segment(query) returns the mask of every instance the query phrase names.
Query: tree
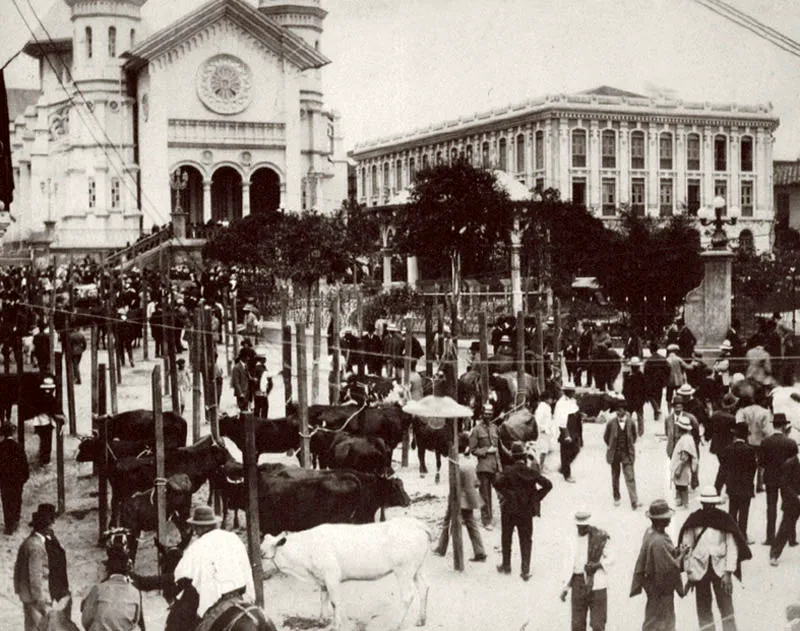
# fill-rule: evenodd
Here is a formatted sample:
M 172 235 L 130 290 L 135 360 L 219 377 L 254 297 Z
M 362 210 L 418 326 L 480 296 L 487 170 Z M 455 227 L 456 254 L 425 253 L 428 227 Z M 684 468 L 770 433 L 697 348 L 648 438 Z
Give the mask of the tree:
M 336 216 L 344 223 L 346 243 L 344 250 L 351 258 L 351 267 L 354 271 L 352 282 L 362 282 L 362 276 L 355 270 L 360 270 L 365 262 L 371 270 L 377 265 L 377 255 L 380 249 L 380 225 L 378 217 L 374 209 L 370 210 L 353 200 L 348 200 L 343 203 Z
M 424 260 L 429 254 L 449 262 L 454 294 L 458 296 L 462 271 L 486 273 L 488 262 L 498 259 L 498 252 L 506 250 L 500 246 L 508 242 L 512 221 L 513 206 L 506 191 L 499 186 L 494 175 L 489 171 L 475 168 L 462 159 L 452 164 L 436 165 L 418 172 L 408 208 L 399 217 L 395 239 L 398 249 L 405 254 L 418 256 Z

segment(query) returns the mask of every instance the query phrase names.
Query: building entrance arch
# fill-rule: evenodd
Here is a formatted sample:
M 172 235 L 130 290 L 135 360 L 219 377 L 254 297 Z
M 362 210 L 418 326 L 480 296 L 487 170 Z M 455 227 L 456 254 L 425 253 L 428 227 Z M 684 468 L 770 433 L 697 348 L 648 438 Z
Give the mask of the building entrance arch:
M 231 221 L 242 218 L 242 177 L 237 170 L 229 166 L 221 166 L 213 172 L 211 184 L 211 218 L 215 221 Z
M 276 211 L 280 205 L 280 178 L 277 172 L 270 168 L 266 167 L 262 167 L 255 170 L 250 177 L 250 212 L 254 214 L 267 213 Z

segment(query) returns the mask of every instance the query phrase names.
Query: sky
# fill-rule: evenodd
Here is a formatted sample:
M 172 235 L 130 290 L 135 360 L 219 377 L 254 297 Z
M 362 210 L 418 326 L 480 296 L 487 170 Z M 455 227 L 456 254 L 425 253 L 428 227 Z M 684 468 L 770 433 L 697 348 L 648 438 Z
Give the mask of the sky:
M 688 101 L 771 103 L 781 122 L 773 149 L 776 160 L 800 158 L 800 60 L 690 0 L 398 0 L 322 0 L 328 12 L 320 49 L 333 61 L 323 72 L 326 105 L 341 112 L 346 146 L 350 150 L 356 143 L 548 94 L 570 93 L 605 85 L 644 94 L 662 91 Z M 800 40 L 800 15 L 796 0 L 728 0 L 731 4 L 794 39 Z M 0 64 L 4 62 L 30 38 L 12 2 L 17 2 L 31 23 L 35 24 L 28 1 L 42 18 L 54 0 L 0 0 L 0 24 L 5 25 L 0 47 Z M 203 0 L 150 0 L 143 13 L 157 29 L 202 4 Z M 35 83 L 36 71 L 22 56 L 10 64 L 5 80 L 11 87 L 28 87 Z

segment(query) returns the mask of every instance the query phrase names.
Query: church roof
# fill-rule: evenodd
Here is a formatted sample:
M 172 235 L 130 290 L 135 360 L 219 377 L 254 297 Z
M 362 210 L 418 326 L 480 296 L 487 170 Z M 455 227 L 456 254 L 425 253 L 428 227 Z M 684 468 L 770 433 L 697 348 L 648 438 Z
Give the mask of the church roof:
M 36 104 L 41 94 L 39 90 L 7 88 L 7 92 L 9 116 L 9 120 L 13 122 L 18 116 L 23 115 L 28 107 Z
M 64 0 L 57 0 L 42 20 L 42 24 L 35 30 L 33 36 L 26 44 L 23 50 L 27 55 L 39 58 L 43 52 L 51 52 L 55 50 L 71 49 L 71 43 L 73 32 L 71 17 L 71 10 Z
M 631 92 L 605 85 L 579 92 L 578 94 L 604 96 L 626 97 L 631 98 L 648 98 L 646 96 Z
M 228 18 L 259 41 L 303 70 L 321 67 L 331 62 L 329 59 L 310 46 L 300 37 L 286 29 L 252 6 L 244 0 L 210 0 L 197 9 L 170 25 L 158 31 L 134 47 L 129 53 L 130 58 L 124 66 L 129 70 L 138 70 L 153 59 L 192 37 L 199 31 L 223 18 Z

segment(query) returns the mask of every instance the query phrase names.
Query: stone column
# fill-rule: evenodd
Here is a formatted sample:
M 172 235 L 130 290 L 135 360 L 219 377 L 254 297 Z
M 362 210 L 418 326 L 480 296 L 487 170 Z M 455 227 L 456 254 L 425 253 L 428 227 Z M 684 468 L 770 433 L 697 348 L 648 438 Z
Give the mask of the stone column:
M 697 338 L 697 349 L 709 351 L 718 349 L 731 325 L 732 269 L 733 253 L 727 250 L 708 250 L 701 255 L 704 265 L 704 277 L 699 286 L 687 293 L 684 312 L 686 324 Z
M 561 191 L 561 197 L 564 199 L 571 199 L 573 193 L 570 189 L 569 172 L 570 157 L 569 152 L 569 132 L 568 121 L 565 119 L 559 119 L 559 136 L 558 140 L 559 144 L 558 163 L 558 179 L 555 186 Z
M 212 216 L 211 187 L 212 183 L 210 179 L 203 181 L 203 219 L 204 223 L 210 221 Z
M 713 135 L 710 126 L 705 126 L 703 130 L 702 162 L 703 176 L 703 187 L 701 201 L 701 205 L 709 205 L 714 197 L 714 174 Z
M 772 151 L 772 140 L 771 135 L 767 136 L 763 127 L 756 130 L 754 153 L 754 164 L 756 176 L 756 196 L 754 214 L 756 217 L 763 218 L 767 216 L 766 212 L 769 208 L 771 204 L 772 196 L 771 190 L 766 186 L 771 179 L 772 163 L 771 155 Z
M 630 192 L 631 188 L 630 179 L 630 163 L 629 134 L 628 123 L 625 121 L 620 122 L 617 161 L 617 167 L 620 173 L 619 182 L 618 199 L 620 204 L 626 204 L 630 203 Z
M 687 213 L 685 204 L 688 204 L 686 176 L 686 168 L 687 164 L 686 155 L 686 131 L 684 125 L 681 124 L 677 126 L 676 135 L 676 140 L 675 161 L 674 165 L 676 173 L 675 192 L 675 208 L 677 212 L 683 207 L 683 212 Z
M 525 136 L 525 165 L 524 169 L 526 185 L 528 189 L 533 188 L 534 176 L 535 158 L 533 150 L 534 145 L 533 138 L 534 131 L 529 123 L 523 132 Z
M 740 168 L 740 135 L 736 127 L 732 127 L 730 134 L 728 171 L 730 175 L 729 182 L 729 207 L 741 207 Z
M 593 119 L 590 123 L 590 128 L 588 136 L 588 191 L 588 205 L 593 210 L 598 210 L 601 206 L 601 178 L 600 174 L 601 164 L 600 138 L 599 129 L 599 121 Z
M 410 289 L 417 289 L 419 276 L 418 271 L 418 260 L 416 256 L 408 256 L 407 259 L 407 283 Z
M 244 217 L 250 214 L 250 181 L 243 181 L 241 185 L 242 191 L 242 216 Z
M 543 138 L 543 154 L 544 184 L 544 188 L 555 187 L 555 181 L 557 178 L 557 165 L 553 158 L 558 153 L 553 150 L 552 144 L 553 140 L 553 135 L 552 122 L 548 119 L 545 123 Z
M 658 132 L 655 125 L 651 124 L 647 133 L 647 154 L 646 163 L 648 174 L 647 197 L 647 211 L 652 214 L 659 215 L 659 197 L 660 193 L 659 172 L 660 165 L 659 156 L 659 151 Z

